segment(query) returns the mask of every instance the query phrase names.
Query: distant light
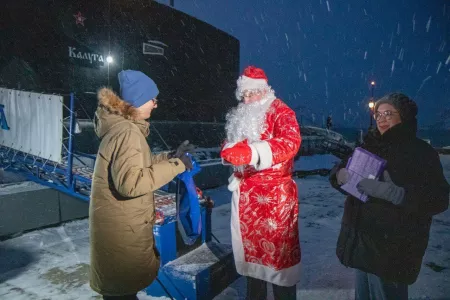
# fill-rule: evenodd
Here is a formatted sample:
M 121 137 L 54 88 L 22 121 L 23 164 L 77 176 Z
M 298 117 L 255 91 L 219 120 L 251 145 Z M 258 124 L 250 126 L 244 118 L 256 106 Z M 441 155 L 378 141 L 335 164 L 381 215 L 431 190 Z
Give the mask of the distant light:
M 106 61 L 108 62 L 106 63 L 110 63 L 109 64 L 113 62 L 113 57 L 111 56 L 107 56 Z
M 373 101 L 370 101 L 369 104 L 369 108 L 372 109 L 373 109 L 374 105 L 375 105 Z
M 373 87 L 375 85 L 375 81 L 372 81 L 371 84 Z

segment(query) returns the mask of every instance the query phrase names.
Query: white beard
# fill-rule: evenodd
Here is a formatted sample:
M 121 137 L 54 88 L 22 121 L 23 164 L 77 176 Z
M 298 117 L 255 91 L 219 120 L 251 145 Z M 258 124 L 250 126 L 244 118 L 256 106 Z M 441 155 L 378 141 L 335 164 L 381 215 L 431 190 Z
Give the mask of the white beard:
M 247 104 L 243 103 L 239 103 L 238 106 L 229 111 L 226 116 L 226 123 L 225 128 L 227 136 L 227 142 L 232 143 L 239 142 L 247 139 L 249 143 L 259 141 L 262 133 L 266 130 L 266 115 L 268 110 L 272 103 L 276 98 L 272 92 L 269 92 L 264 98 L 259 101 Z

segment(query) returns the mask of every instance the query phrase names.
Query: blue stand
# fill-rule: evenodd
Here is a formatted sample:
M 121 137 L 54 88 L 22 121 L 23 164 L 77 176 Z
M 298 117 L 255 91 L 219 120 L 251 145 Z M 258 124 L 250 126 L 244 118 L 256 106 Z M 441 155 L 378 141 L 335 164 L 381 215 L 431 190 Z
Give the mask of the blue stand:
M 210 299 L 217 295 L 238 278 L 234 263 L 231 245 L 222 244 L 211 242 L 211 209 L 206 207 L 201 207 L 202 225 L 201 246 L 181 256 L 179 255 L 180 249 L 176 249 L 185 246 L 181 238 L 177 246 L 177 228 L 175 220 L 154 227 L 154 234 L 157 248 L 160 253 L 161 264 L 157 279 L 146 289 L 147 294 L 156 297 L 169 297 L 175 299 L 187 299 L 191 300 Z

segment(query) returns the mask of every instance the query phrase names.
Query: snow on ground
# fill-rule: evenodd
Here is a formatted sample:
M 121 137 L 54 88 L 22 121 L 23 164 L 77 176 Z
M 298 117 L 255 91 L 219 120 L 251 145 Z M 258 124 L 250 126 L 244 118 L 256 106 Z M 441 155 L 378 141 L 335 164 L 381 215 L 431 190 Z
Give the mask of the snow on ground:
M 64 224 L 62 226 L 35 231 L 16 238 L 0 242 L 0 299 L 34 300 L 55 299 L 100 299 L 100 297 L 90 290 L 88 283 L 89 249 L 88 228 L 87 219 Z M 335 255 L 335 246 L 340 226 L 340 221 L 343 211 L 344 196 L 331 188 L 326 177 L 313 176 L 296 180 L 299 188 L 300 210 L 300 234 L 302 250 L 302 279 L 297 288 L 297 299 L 331 299 L 342 300 L 353 299 L 354 288 L 353 279 L 353 270 L 341 265 Z M 429 244 L 424 260 L 421 272 L 416 283 L 410 287 L 410 299 L 431 299 L 435 300 L 450 299 L 450 210 L 434 218 Z M 216 204 L 212 217 L 213 234 L 223 243 L 230 243 L 230 195 L 225 186 L 205 192 L 213 198 Z M 315 157 L 302 157 L 295 169 L 329 168 L 337 160 L 331 156 L 317 156 Z M 216 300 L 237 299 L 244 299 L 246 286 L 244 278 L 240 278 L 215 298 Z M 450 182 L 450 156 L 441 156 L 446 177 Z M 140 292 L 139 299 L 169 299 L 167 298 L 153 298 Z M 271 294 L 269 286 L 269 299 L 273 299 Z

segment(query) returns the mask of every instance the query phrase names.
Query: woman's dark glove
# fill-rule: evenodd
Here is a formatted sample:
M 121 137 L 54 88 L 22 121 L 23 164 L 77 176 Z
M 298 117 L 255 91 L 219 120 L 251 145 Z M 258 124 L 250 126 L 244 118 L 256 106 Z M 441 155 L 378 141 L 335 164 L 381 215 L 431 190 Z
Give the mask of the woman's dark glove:
M 192 144 L 190 144 L 188 140 L 186 140 L 180 144 L 176 151 L 173 151 L 168 154 L 168 158 L 180 158 L 187 153 L 193 152 L 195 150 L 195 146 Z M 192 167 L 192 164 L 191 165 Z
M 403 203 L 405 196 L 405 192 L 404 188 L 398 186 L 393 183 L 387 171 L 384 171 L 383 176 L 384 181 L 379 181 L 375 179 L 364 179 L 360 181 L 357 185 L 357 187 L 360 192 L 372 197 L 386 200 L 396 205 L 400 205 Z
M 192 170 L 193 168 L 192 160 L 191 159 L 188 155 L 184 154 L 178 158 L 182 161 L 185 166 L 186 170 Z

